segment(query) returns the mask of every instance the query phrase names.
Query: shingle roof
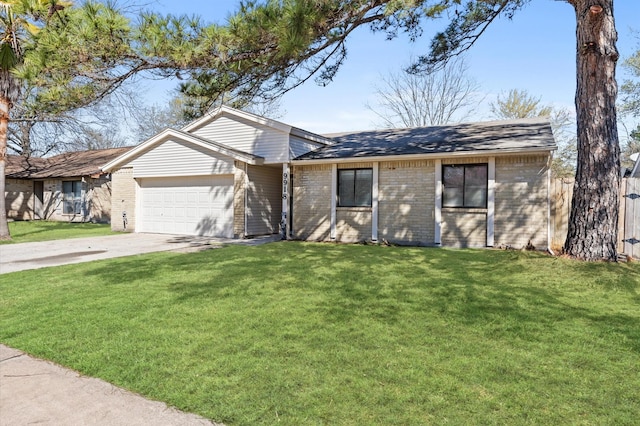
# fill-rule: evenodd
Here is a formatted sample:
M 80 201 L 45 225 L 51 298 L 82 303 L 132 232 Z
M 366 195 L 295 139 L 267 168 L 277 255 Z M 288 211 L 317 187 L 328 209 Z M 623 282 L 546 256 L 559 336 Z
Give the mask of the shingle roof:
M 102 174 L 101 166 L 123 154 L 131 149 L 131 147 L 118 148 L 72 152 L 62 154 L 47 158 L 40 158 L 17 156 L 7 156 L 6 178 L 22 178 L 35 179 L 76 177 L 97 175 Z
M 298 157 L 294 160 L 323 160 L 404 155 L 420 155 L 491 151 L 546 151 L 555 150 L 556 146 L 549 121 L 540 118 L 458 124 L 427 127 L 380 130 L 324 135 L 334 140 L 335 144 L 313 151 Z

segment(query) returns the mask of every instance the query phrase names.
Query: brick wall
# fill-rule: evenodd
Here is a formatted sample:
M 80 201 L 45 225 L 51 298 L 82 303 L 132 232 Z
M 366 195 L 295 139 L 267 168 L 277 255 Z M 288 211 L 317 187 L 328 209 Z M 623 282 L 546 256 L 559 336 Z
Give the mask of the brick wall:
M 293 213 L 292 238 L 316 241 L 326 241 L 330 239 L 331 195 L 331 165 L 310 165 L 308 166 L 294 166 L 292 171 Z
M 341 242 L 348 243 L 370 240 L 372 236 L 372 209 L 365 207 L 338 207 L 336 213 L 336 240 Z
M 451 247 L 486 247 L 487 212 L 486 209 L 477 209 L 443 208 L 442 212 L 441 245 Z
M 548 158 L 544 156 L 517 156 L 512 157 L 496 157 L 495 236 L 495 246 L 508 245 L 517 248 L 525 247 L 530 240 L 536 248 L 543 249 L 548 246 L 548 196 Z
M 136 215 L 136 190 L 137 184 L 133 176 L 133 168 L 123 168 L 112 173 L 112 178 L 111 189 L 112 193 L 111 206 L 111 229 L 115 231 L 125 231 L 121 213 L 126 210 L 128 222 L 126 231 L 131 232 L 135 231 Z
M 526 156 L 496 157 L 494 246 L 507 245 L 518 248 L 525 247 L 530 240 L 537 248 L 547 248 L 547 217 L 548 211 L 547 196 L 548 156 Z M 431 160 L 380 162 L 378 185 L 378 239 L 392 242 L 419 245 L 433 245 L 435 236 L 435 161 Z M 293 172 L 293 194 L 294 198 L 293 229 L 295 238 L 325 241 L 330 239 L 331 197 L 331 165 L 318 165 L 300 166 L 296 165 Z M 442 208 L 441 239 L 443 246 L 472 247 L 486 247 L 487 229 L 487 209 L 464 209 Z M 336 236 L 338 241 L 349 242 L 371 239 L 371 208 L 336 208 Z M 489 157 L 475 157 L 443 159 L 441 164 L 463 164 L 488 163 Z M 354 163 L 350 164 L 339 164 L 339 168 L 371 167 L 371 163 Z
M 17 179 L 6 179 L 5 195 L 7 214 L 7 218 L 19 220 L 30 220 L 34 219 L 33 214 L 33 182 L 29 180 Z
M 412 161 L 381 162 L 379 166 L 379 229 L 378 236 L 379 240 L 384 239 L 390 242 L 421 245 L 433 245 L 434 238 L 435 162 L 431 160 Z

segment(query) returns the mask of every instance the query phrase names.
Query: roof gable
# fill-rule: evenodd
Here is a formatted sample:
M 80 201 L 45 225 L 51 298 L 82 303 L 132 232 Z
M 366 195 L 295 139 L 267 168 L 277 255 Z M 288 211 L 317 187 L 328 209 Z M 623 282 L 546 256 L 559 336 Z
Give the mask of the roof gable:
M 221 154 L 253 165 L 262 164 L 264 160 L 262 157 L 248 153 L 202 138 L 198 136 L 173 129 L 165 129 L 164 131 L 144 142 L 125 154 L 102 166 L 102 170 L 111 171 L 117 169 L 126 165 L 138 157 L 170 139 L 174 139 L 187 144 L 194 144 L 199 147 L 217 154 Z
M 533 118 L 516 120 L 458 124 L 415 128 L 381 130 L 325 135 L 332 138 L 336 143 L 297 157 L 296 160 L 335 160 L 353 158 L 400 156 L 433 156 L 536 151 L 555 151 L 556 146 L 549 121 L 545 119 Z

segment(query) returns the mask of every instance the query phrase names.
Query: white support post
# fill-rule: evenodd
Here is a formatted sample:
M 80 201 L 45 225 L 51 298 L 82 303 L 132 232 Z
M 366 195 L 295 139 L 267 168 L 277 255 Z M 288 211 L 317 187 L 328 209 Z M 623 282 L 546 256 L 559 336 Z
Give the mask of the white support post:
M 289 239 L 291 235 L 290 234 L 290 214 L 289 209 L 290 205 L 291 189 L 290 189 L 292 185 L 290 171 L 290 167 L 288 163 L 283 163 L 282 186 L 282 200 L 281 229 L 281 234 L 283 239 Z
M 330 237 L 331 241 L 335 241 L 337 233 L 336 230 L 336 222 L 337 194 L 337 164 L 332 164 L 331 169 L 331 198 Z
M 442 167 L 441 160 L 438 158 L 435 162 L 435 208 L 434 215 L 435 219 L 434 236 L 434 244 L 441 245 L 441 236 L 442 214 Z
M 378 206 L 379 202 L 378 197 L 378 193 L 379 163 L 374 161 L 372 171 L 372 241 L 378 241 Z
M 487 200 L 487 226 L 486 243 L 487 247 L 494 247 L 495 232 L 495 228 L 494 224 L 495 220 L 495 157 L 490 157 L 488 163 L 488 177 Z

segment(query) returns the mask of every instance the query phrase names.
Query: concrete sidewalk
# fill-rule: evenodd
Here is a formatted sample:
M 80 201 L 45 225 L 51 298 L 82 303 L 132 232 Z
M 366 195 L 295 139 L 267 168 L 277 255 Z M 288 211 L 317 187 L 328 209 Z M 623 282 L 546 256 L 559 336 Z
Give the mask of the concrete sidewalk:
M 124 233 L 116 235 L 38 242 L 0 245 L 0 274 L 30 269 L 69 264 L 162 251 L 186 251 L 206 249 L 231 244 L 254 245 L 280 240 L 279 235 L 272 235 L 250 239 L 231 239 L 208 237 L 198 237 L 158 234 Z
M 168 406 L 162 402 L 152 401 L 98 379 L 82 376 L 75 372 L 46 361 L 40 360 L 0 344 L 0 425 L 27 425 L 31 424 L 52 425 L 92 425 L 117 426 L 178 425 L 182 426 L 199 425 L 217 425 L 197 415 L 182 412 Z

